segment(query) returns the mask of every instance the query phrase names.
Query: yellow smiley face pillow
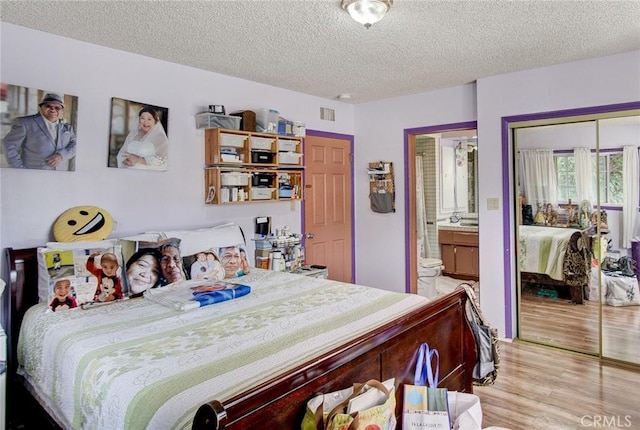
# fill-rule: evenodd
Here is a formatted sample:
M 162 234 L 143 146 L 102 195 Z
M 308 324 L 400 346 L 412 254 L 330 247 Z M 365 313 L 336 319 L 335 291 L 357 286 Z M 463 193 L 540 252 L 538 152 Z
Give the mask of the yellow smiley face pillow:
M 94 241 L 105 240 L 114 228 L 114 221 L 110 214 L 104 209 L 94 206 L 77 206 L 69 209 L 61 214 L 56 220 L 53 227 L 53 232 L 55 240 L 59 242 Z

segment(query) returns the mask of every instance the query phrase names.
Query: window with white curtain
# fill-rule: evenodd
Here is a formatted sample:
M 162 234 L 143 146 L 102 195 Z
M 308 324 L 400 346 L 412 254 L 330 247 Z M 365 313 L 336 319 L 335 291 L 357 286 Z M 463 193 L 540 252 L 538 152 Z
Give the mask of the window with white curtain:
M 612 206 L 621 206 L 623 202 L 623 163 L 622 150 L 612 152 L 602 153 L 597 157 L 592 151 L 592 186 L 594 190 L 598 188 L 596 180 L 595 172 L 599 173 L 599 186 L 600 201 L 601 205 Z M 574 154 L 570 153 L 554 154 L 558 186 L 558 197 L 559 203 L 567 203 L 570 198 L 574 202 L 580 201 L 576 184 L 577 180 L 576 164 Z M 599 166 L 595 166 L 598 161 Z

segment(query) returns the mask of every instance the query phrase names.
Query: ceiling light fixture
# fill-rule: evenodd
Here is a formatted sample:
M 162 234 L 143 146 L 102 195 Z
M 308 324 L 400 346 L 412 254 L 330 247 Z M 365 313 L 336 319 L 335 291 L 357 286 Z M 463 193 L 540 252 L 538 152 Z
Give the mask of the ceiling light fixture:
M 393 0 L 342 0 L 341 7 L 347 11 L 352 18 L 357 22 L 364 25 L 367 29 L 377 22 L 381 20 L 393 4 Z

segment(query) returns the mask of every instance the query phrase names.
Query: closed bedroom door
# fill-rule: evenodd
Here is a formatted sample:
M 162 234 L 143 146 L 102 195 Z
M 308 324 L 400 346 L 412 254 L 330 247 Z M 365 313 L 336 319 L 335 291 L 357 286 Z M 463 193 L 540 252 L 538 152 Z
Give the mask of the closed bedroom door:
M 352 181 L 351 138 L 309 132 L 305 139 L 305 179 L 304 220 L 306 259 L 308 264 L 324 265 L 328 267 L 329 279 L 346 282 L 353 282 L 352 227 Z

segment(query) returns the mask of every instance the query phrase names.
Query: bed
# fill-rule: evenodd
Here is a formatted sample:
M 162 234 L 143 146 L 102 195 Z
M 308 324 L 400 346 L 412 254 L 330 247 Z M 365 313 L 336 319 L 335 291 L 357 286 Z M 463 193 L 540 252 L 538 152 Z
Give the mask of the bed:
M 36 248 L 14 249 L 6 249 L 9 286 L 3 300 L 3 314 L 9 342 L 7 391 L 9 422 L 17 408 L 28 408 L 27 420 L 43 417 L 46 426 L 68 428 L 191 428 L 196 429 L 299 428 L 307 400 L 317 393 L 343 388 L 359 380 L 396 378 L 398 401 L 401 405 L 402 384 L 412 382 L 416 350 L 422 341 L 439 350 L 441 385 L 452 390 L 472 392 L 472 371 L 476 356 L 474 337 L 463 314 L 467 298 L 465 290 L 457 290 L 432 302 L 417 295 L 399 294 L 352 284 L 256 269 L 241 280 L 253 289 L 246 297 L 185 312 L 170 309 L 141 297 L 86 310 L 74 310 L 58 314 L 43 312 L 45 304 L 37 304 Z M 43 421 L 37 420 L 33 428 L 45 428 Z M 186 372 L 178 375 L 177 367 Z
M 519 225 L 519 233 L 518 262 L 520 270 L 521 281 L 538 284 L 564 287 L 569 289 L 572 302 L 578 304 L 583 304 L 584 298 L 588 299 L 590 272 L 591 268 L 589 238 L 587 232 L 571 228 L 528 225 Z

